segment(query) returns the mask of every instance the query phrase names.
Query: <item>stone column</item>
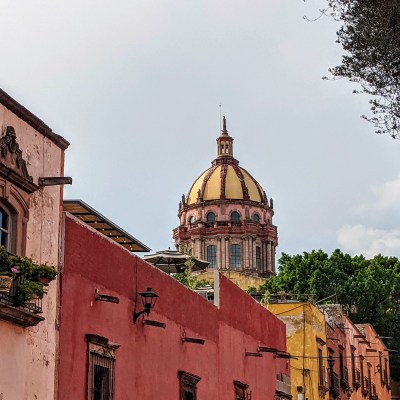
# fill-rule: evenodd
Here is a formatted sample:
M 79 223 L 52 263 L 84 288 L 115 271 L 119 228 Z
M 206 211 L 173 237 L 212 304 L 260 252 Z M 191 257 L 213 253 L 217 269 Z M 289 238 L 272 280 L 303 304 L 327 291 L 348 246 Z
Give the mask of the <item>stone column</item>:
M 261 243 L 261 268 L 262 272 L 265 272 L 266 268 L 266 259 L 265 240 L 262 240 Z
M 271 247 L 271 258 L 272 256 L 271 262 L 272 268 L 272 272 L 276 273 L 275 260 L 276 251 L 276 247 L 275 244 L 272 244 Z
M 230 268 L 229 253 L 229 237 L 225 237 L 225 269 L 229 269 Z
M 272 271 L 272 265 L 271 256 L 272 256 L 271 252 L 271 248 L 272 244 L 271 241 L 267 241 L 267 271 Z
M 246 247 L 247 241 L 245 237 L 242 237 L 241 242 L 241 267 L 240 267 L 243 271 L 246 267 L 247 257 L 247 245 Z
M 221 237 L 217 237 L 217 250 L 216 265 L 216 269 L 218 269 L 218 270 L 222 268 L 222 250 L 221 241 Z

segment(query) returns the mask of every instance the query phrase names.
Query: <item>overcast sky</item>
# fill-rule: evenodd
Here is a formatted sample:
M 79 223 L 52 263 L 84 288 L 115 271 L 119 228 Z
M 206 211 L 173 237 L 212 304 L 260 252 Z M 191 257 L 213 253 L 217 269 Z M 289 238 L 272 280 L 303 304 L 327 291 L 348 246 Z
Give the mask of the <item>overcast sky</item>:
M 229 134 L 235 138 L 235 156 L 274 200 L 275 218 L 279 236 L 279 252 L 295 253 L 321 248 L 329 253 L 336 247 L 350 253 L 400 255 L 400 196 L 399 141 L 375 134 L 373 126 L 359 117 L 368 112 L 368 97 L 352 94 L 353 86 L 345 80 L 331 82 L 320 79 L 340 60 L 341 47 L 335 43 L 337 25 L 327 17 L 311 23 L 301 17 L 315 18 L 326 2 L 322 0 L 120 0 L 113 1 L 70 0 L 0 0 L 0 40 L 1 46 L 0 86 L 72 143 L 66 154 L 66 175 L 73 176 L 73 185 L 66 190 L 65 197 L 82 199 L 153 249 L 158 250 L 173 246 L 171 230 L 178 225 L 177 210 L 181 194 L 186 194 L 195 178 L 209 166 L 216 153 L 215 140 L 219 133 L 219 103 L 227 117 Z

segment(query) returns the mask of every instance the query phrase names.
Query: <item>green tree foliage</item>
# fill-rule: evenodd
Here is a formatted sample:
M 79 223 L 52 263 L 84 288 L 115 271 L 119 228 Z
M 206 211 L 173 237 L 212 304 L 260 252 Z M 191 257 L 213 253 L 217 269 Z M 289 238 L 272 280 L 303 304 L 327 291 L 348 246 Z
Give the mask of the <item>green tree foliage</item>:
M 329 70 L 336 77 L 345 77 L 352 81 L 360 84 L 361 92 L 371 96 L 370 100 L 372 116 L 364 118 L 374 123 L 377 133 L 388 133 L 394 138 L 400 139 L 400 0 L 327 0 L 329 7 L 324 12 L 331 11 L 331 15 L 342 23 L 341 27 L 337 33 L 337 42 L 341 44 L 345 52 L 340 65 Z
M 313 250 L 312 252 L 295 255 L 290 255 L 283 253 L 279 261 L 279 273 L 259 289 L 265 292 L 276 293 L 281 292 L 292 293 L 299 299 L 305 294 L 315 295 L 315 301 L 321 301 L 329 296 L 334 295 L 329 301 L 342 304 L 344 310 L 354 323 L 371 323 L 379 334 L 383 336 L 394 337 L 384 341 L 389 348 L 400 350 L 400 261 L 394 257 L 385 257 L 380 255 L 368 260 L 361 256 L 352 256 L 343 253 L 339 250 L 335 250 L 330 256 L 321 250 Z M 391 356 L 392 376 L 400 373 L 399 356 L 396 354 Z
M 189 260 L 185 262 L 185 266 L 186 266 L 185 270 L 181 273 L 177 273 L 172 276 L 173 278 L 182 284 L 190 288 L 191 289 L 196 289 L 202 287 L 208 286 L 212 286 L 210 282 L 208 280 L 202 279 L 198 279 L 198 277 L 197 276 L 193 274 L 192 270 L 194 263 L 193 261 L 189 259 Z

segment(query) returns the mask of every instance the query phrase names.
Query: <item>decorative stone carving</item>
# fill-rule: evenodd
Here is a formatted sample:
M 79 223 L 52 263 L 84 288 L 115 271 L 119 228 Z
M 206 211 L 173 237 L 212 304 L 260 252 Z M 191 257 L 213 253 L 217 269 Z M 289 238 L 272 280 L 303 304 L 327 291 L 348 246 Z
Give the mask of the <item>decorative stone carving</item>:
M 0 140 L 0 173 L 8 180 L 30 193 L 32 193 L 40 188 L 33 183 L 33 178 L 29 175 L 26 162 L 23 158 L 21 150 L 19 146 L 14 128 L 11 126 L 7 126 L 4 136 Z

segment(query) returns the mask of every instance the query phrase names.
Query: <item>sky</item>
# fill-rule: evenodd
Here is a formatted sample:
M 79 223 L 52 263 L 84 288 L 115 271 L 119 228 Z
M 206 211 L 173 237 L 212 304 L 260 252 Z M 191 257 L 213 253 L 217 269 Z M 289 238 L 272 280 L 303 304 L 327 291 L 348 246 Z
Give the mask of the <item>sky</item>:
M 324 80 L 329 68 L 340 63 L 342 49 L 335 41 L 338 24 L 326 16 L 310 23 L 327 3 L 323 0 L 96 0 L 1 0 L 0 40 L 1 46 L 0 87 L 30 110 L 71 143 L 66 155 L 66 176 L 73 177 L 73 185 L 65 189 L 65 198 L 83 200 L 156 251 L 173 247 L 172 231 L 178 224 L 177 211 L 181 195 L 187 193 L 192 183 L 216 156 L 216 138 L 220 134 L 219 104 L 227 118 L 229 134 L 234 138 L 235 157 L 257 180 L 274 201 L 274 222 L 278 227 L 279 242 L 278 253 L 295 254 L 320 248 L 329 253 L 337 248 L 352 254 L 400 256 L 400 173 L 398 153 L 400 142 L 374 133 L 374 126 L 359 117 L 369 112 L 368 96 L 351 94 L 357 87 L 345 80 Z

